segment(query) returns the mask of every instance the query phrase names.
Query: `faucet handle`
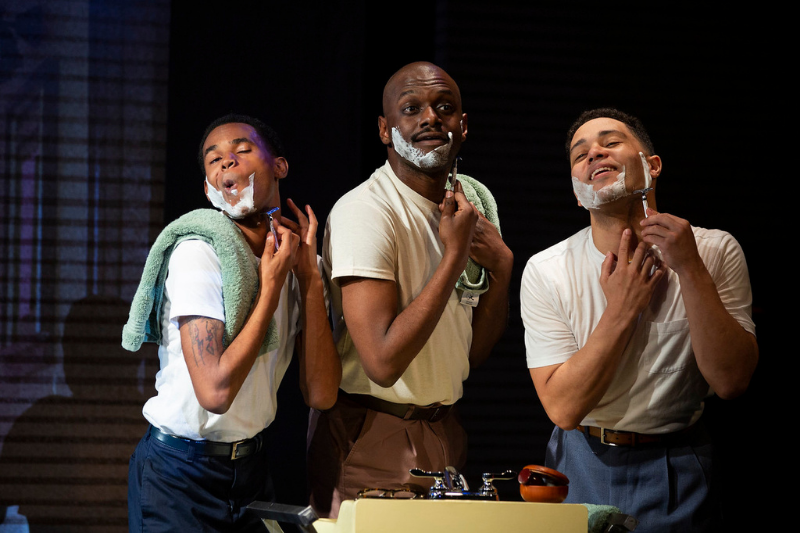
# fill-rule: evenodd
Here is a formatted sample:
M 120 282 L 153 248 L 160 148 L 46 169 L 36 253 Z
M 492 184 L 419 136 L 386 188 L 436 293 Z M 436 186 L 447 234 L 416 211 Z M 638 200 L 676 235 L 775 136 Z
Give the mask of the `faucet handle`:
M 497 496 L 497 491 L 493 484 L 493 481 L 498 480 L 503 480 L 514 479 L 517 475 L 515 471 L 507 470 L 501 473 L 483 473 L 482 475 L 483 483 L 479 492 L 485 495 L 492 495 Z
M 431 493 L 435 490 L 444 492 L 447 488 L 447 485 L 445 483 L 445 472 L 425 471 L 418 468 L 413 468 L 408 471 L 412 476 L 419 477 L 423 477 L 434 478 L 434 484 L 431 488 Z

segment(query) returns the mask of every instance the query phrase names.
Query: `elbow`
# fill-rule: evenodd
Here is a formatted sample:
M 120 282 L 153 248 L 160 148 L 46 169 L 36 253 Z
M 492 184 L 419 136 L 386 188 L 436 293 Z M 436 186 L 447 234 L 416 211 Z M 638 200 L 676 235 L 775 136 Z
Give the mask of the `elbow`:
M 562 430 L 569 431 L 576 429 L 582 420 L 582 418 L 559 415 L 560 416 L 551 416 L 551 421 Z
M 363 367 L 367 376 L 371 381 L 384 388 L 390 388 L 399 380 L 403 372 L 397 371 L 393 371 L 392 369 L 384 368 L 374 368 L 370 369 Z
M 745 379 L 739 379 L 738 381 L 724 384 L 724 385 L 714 389 L 715 393 L 722 399 L 727 400 L 732 400 L 742 395 L 746 391 L 749 386 L 749 377 Z
M 392 374 L 380 375 L 370 374 L 368 373 L 367 375 L 369 379 L 378 385 L 383 388 L 390 388 L 398 381 L 402 374 L 396 375 Z
M 307 393 L 305 399 L 306 403 L 309 407 L 317 410 L 324 411 L 331 409 L 335 404 L 338 398 L 338 386 L 328 390 L 312 390 Z
M 379 358 L 376 354 L 368 353 L 363 353 L 359 351 L 361 364 L 365 374 L 371 381 L 383 388 L 390 388 L 401 378 L 407 367 L 407 366 L 399 366 L 392 363 L 390 358 Z
M 584 413 L 580 413 L 572 409 L 556 406 L 545 406 L 545 410 L 548 416 L 553 423 L 560 428 L 566 431 L 570 431 L 577 428 L 577 427 L 582 421 L 585 415 Z
M 230 409 L 233 399 L 227 390 L 219 390 L 203 394 L 196 394 L 198 402 L 202 408 L 214 414 L 221 415 L 226 413 Z

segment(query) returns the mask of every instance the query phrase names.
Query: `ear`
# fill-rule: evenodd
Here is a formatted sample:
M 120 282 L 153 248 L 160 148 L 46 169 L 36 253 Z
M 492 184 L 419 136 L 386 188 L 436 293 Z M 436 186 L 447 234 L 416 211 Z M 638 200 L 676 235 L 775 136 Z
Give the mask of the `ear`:
M 662 162 L 660 156 L 654 155 L 646 158 L 650 167 L 650 173 L 652 178 L 655 179 L 659 176 L 662 170 Z
M 468 128 L 468 118 L 466 113 L 464 113 L 463 112 L 461 121 L 462 135 L 462 142 L 466 140 Z
M 206 197 L 209 201 L 210 203 L 210 199 L 208 195 L 208 184 L 207 175 L 204 180 L 204 193 Z
M 285 178 L 288 174 L 288 161 L 283 157 L 279 157 L 274 160 L 274 174 L 277 179 L 281 179 Z
M 379 137 L 382 143 L 387 146 L 391 146 L 391 133 L 389 130 L 388 124 L 384 116 L 379 116 L 378 119 L 379 133 Z

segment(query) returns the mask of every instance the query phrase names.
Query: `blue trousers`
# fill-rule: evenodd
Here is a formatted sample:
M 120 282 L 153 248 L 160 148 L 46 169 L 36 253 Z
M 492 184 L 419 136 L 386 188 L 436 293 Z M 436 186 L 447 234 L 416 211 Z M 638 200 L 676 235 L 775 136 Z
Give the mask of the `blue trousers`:
M 128 503 L 129 531 L 134 532 L 175 532 L 179 531 L 206 532 L 251 531 L 261 533 L 265 531 L 264 525 L 256 515 L 246 510 L 246 506 L 254 500 L 274 501 L 274 493 L 267 465 L 266 447 L 249 456 L 235 460 L 223 457 L 197 455 L 193 450 L 179 451 L 151 437 L 148 431 L 141 440 L 130 459 L 128 486 Z
M 719 523 L 719 507 L 711 490 L 712 444 L 704 427 L 698 427 L 682 440 L 666 446 L 653 444 L 634 447 L 613 447 L 602 444 L 598 438 L 589 437 L 577 430 L 565 431 L 556 426 L 548 444 L 546 465 L 565 474 L 570 479 L 567 503 L 585 503 L 617 506 L 623 513 L 632 515 L 640 521 L 635 533 L 668 532 L 696 532 L 715 531 Z

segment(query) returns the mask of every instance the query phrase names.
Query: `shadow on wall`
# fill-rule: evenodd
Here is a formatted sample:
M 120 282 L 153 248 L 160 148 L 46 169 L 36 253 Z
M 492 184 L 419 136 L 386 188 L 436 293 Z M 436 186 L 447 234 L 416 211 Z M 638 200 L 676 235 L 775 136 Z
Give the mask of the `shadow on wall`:
M 127 478 L 129 457 L 148 426 L 141 413 L 143 402 L 153 394 L 154 375 L 158 366 L 157 345 L 148 344 L 136 353 L 127 352 L 120 346 L 121 328 L 127 319 L 129 304 L 118 298 L 93 295 L 74 302 L 64 324 L 63 347 L 65 381 L 73 396 L 51 395 L 38 399 L 15 421 L 4 441 L 0 463 L 0 505 L 19 506 L 18 513 L 26 517 L 31 532 L 100 532 L 127 531 Z

